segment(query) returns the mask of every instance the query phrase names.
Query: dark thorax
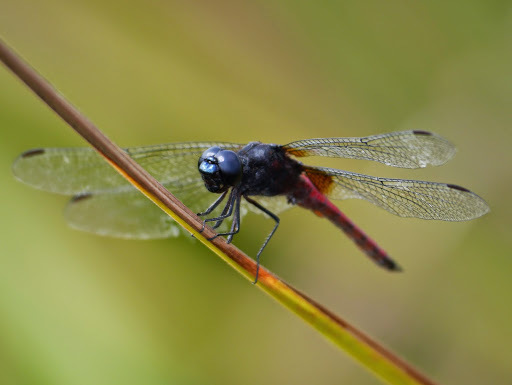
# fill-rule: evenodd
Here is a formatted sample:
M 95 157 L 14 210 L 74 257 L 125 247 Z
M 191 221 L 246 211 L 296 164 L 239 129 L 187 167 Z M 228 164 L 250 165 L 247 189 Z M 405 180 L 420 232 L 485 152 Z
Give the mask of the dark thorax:
M 242 195 L 255 196 L 264 196 L 287 195 L 290 188 L 296 185 L 302 171 L 302 165 L 288 156 L 281 146 L 273 144 L 265 144 L 258 142 L 251 142 L 239 151 L 238 154 L 242 164 L 242 177 L 239 186 Z

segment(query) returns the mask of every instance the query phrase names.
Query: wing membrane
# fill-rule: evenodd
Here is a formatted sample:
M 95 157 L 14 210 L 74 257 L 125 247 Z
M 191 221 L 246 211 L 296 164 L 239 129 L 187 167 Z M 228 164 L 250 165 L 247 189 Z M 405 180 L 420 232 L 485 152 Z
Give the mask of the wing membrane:
M 95 151 L 89 148 L 49 148 L 28 151 L 20 156 L 13 165 L 13 172 L 18 179 L 34 187 L 56 193 L 75 196 L 67 205 L 65 215 L 67 222 L 74 228 L 102 235 L 134 239 L 147 239 L 166 238 L 179 234 L 179 228 L 171 218 L 127 182 Z M 124 149 L 127 153 L 191 209 L 196 212 L 203 212 L 217 196 L 207 191 L 197 168 L 197 160 L 204 150 L 216 146 L 236 151 L 244 145 L 221 142 L 205 142 L 203 143 L 177 143 Z M 262 197 L 262 204 L 276 214 L 292 206 L 282 196 L 270 199 Z M 242 215 L 250 210 L 261 214 L 260 210 L 254 210 L 252 205 L 243 202 L 241 211 Z M 222 205 L 210 215 L 219 215 L 222 209 Z M 227 223 L 220 230 L 226 229 Z
M 29 151 L 21 155 L 15 162 L 13 166 L 13 172 L 18 179 L 34 187 L 51 192 L 69 195 L 122 188 L 130 189 L 128 182 L 115 171 L 97 152 L 90 148 L 48 148 Z M 187 183 L 200 178 L 197 168 L 197 160 L 204 150 L 213 146 L 217 146 L 233 150 L 239 149 L 241 145 L 229 143 L 206 142 L 204 143 L 176 143 L 161 145 L 129 148 L 125 150 L 128 154 L 151 174 L 162 183 Z
M 180 233 L 179 228 L 169 216 L 137 190 L 115 190 L 107 192 L 78 195 L 71 200 L 66 208 L 65 215 L 67 222 L 76 229 L 106 236 L 131 239 L 154 239 L 172 237 L 176 236 Z M 169 183 L 163 185 L 188 207 L 195 212 L 203 212 L 218 196 L 207 191 L 201 179 L 180 185 Z M 285 197 L 277 197 L 270 199 L 263 197 L 256 197 L 260 203 L 276 214 L 290 207 Z M 261 210 L 257 210 L 251 205 L 242 200 L 241 217 L 250 211 L 262 214 Z M 223 206 L 222 203 L 210 216 L 214 217 L 220 215 Z M 228 230 L 229 221 L 225 222 L 218 230 L 222 232 Z
M 314 156 L 339 157 L 375 161 L 391 166 L 405 168 L 421 168 L 430 165 L 436 166 L 443 164 L 453 157 L 455 153 L 455 148 L 450 142 L 435 134 L 424 131 L 411 130 L 364 137 L 346 138 L 326 138 L 303 140 L 290 143 L 282 147 L 288 152 L 296 157 Z
M 451 221 L 460 221 L 473 219 L 483 215 L 489 211 L 487 203 L 477 195 L 464 188 L 450 184 L 411 180 L 381 178 L 339 170 L 327 168 L 308 167 L 304 170 L 308 176 L 317 187 L 333 199 L 343 199 L 356 198 L 366 200 L 398 216 Z
M 140 192 L 134 189 L 119 189 L 96 193 L 89 193 L 75 196 L 66 207 L 65 216 L 67 221 L 73 228 L 94 233 L 101 235 L 132 239 L 148 239 L 165 238 L 179 235 L 179 228 L 171 218 Z M 173 193 L 189 207 L 197 212 L 205 209 L 215 198 L 214 194 L 208 192 L 200 179 L 180 185 L 166 185 Z

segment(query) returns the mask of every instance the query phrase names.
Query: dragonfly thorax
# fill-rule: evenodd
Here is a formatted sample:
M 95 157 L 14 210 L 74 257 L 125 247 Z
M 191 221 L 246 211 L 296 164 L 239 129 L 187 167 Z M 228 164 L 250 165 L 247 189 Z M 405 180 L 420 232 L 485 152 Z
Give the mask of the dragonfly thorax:
M 273 144 L 266 144 L 258 142 L 251 142 L 237 153 L 243 165 L 243 171 L 239 189 L 244 196 L 265 196 L 270 197 L 280 195 L 288 195 L 289 191 L 295 187 L 303 170 L 302 164 L 288 156 L 281 146 Z
M 223 150 L 219 147 L 212 147 L 204 152 L 199 159 L 198 164 L 198 168 L 206 187 L 210 192 L 221 193 L 235 185 L 240 181 L 242 174 L 242 164 L 238 156 L 235 152 L 228 150 Z

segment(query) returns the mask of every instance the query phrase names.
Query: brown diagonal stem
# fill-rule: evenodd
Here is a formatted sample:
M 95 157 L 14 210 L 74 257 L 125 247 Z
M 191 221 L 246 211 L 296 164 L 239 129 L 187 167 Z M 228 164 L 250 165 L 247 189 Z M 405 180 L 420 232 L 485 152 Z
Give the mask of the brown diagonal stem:
M 202 221 L 125 153 L 122 149 L 112 142 L 84 116 L 68 102 L 42 77 L 33 69 L 16 55 L 12 51 L 4 42 L 0 40 L 0 60 L 66 122 L 87 141 L 120 173 L 131 183 L 203 243 L 249 280 L 254 280 L 257 263 L 231 244 L 227 244 L 224 238 L 218 237 L 211 241 L 206 240 L 216 234 L 209 226 L 201 234 Z M 406 362 L 395 355 L 359 330 L 293 287 L 289 285 L 261 266 L 258 281 L 256 285 L 284 306 L 298 315 L 335 344 L 352 356 L 365 367 L 387 382 L 393 384 L 422 384 L 434 385 L 434 383 Z

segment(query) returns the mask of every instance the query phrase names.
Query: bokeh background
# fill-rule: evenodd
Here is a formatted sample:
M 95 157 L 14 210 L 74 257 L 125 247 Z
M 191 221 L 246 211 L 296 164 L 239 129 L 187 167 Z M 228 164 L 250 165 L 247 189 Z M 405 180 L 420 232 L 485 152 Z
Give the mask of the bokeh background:
M 280 229 L 262 257 L 265 266 L 355 324 L 438 381 L 453 384 L 512 384 L 512 246 L 511 227 L 512 149 L 512 3 L 508 1 L 386 1 L 349 2 L 327 1 L 128 1 L 0 0 L 0 35 L 108 135 L 122 146 L 205 139 L 240 142 L 257 141 L 284 143 L 309 137 L 362 136 L 404 129 L 433 130 L 457 144 L 459 154 L 444 167 L 409 171 L 356 161 L 307 159 L 312 163 L 377 175 L 457 183 L 472 189 L 488 201 L 493 211 L 483 218 L 465 223 L 446 223 L 397 218 L 363 201 L 344 201 L 339 205 L 405 267 L 404 274 L 389 274 L 371 264 L 339 230 L 305 210 L 295 209 L 283 214 Z M 17 154 L 32 147 L 84 145 L 78 136 L 4 68 L 0 72 L 0 384 L 245 384 L 270 383 L 319 384 L 376 384 L 380 382 L 298 319 L 263 294 L 198 243 L 187 237 L 157 241 L 121 241 L 78 232 L 68 228 L 61 214 L 67 199 L 31 189 L 14 180 L 9 169 Z M 253 214 L 246 219 L 234 243 L 253 256 L 273 223 Z

